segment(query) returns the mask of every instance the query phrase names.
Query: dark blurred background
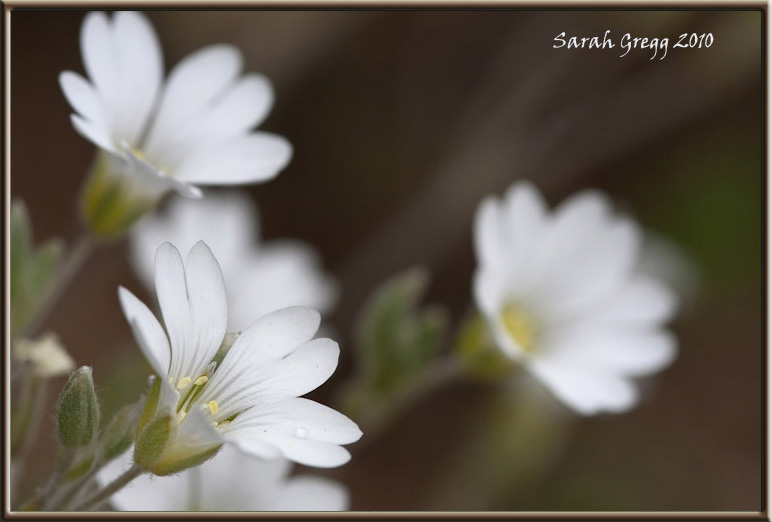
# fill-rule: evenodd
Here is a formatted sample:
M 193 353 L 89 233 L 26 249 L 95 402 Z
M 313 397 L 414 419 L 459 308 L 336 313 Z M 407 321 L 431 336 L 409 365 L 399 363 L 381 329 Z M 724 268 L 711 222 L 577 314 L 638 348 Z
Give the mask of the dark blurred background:
M 297 237 L 313 244 L 342 286 L 340 306 L 330 321 L 342 348 L 340 369 L 313 397 L 329 404 L 354 367 L 350 333 L 358 310 L 372 289 L 389 275 L 420 263 L 430 268 L 433 277 L 427 300 L 445 304 L 457 320 L 469 309 L 474 263 L 470 229 L 475 206 L 486 194 L 502 192 L 514 179 L 531 178 L 553 204 L 585 186 L 603 189 L 646 226 L 676 241 L 698 269 L 700 289 L 673 326 L 681 345 L 676 364 L 648 382 L 651 394 L 629 414 L 575 420 L 561 425 L 561 432 L 535 468 L 517 472 L 530 448 L 503 464 L 516 471 L 491 477 L 476 451 L 474 430 L 484 419 L 496 392 L 488 385 L 465 381 L 435 392 L 386 431 L 352 446 L 352 462 L 328 473 L 349 485 L 354 510 L 761 510 L 762 428 L 764 116 L 763 11 L 350 11 L 148 12 L 163 45 L 167 69 L 189 53 L 209 43 L 232 42 L 244 51 L 246 70 L 266 73 L 277 90 L 275 107 L 262 128 L 286 136 L 296 148 L 292 163 L 274 182 L 246 188 L 260 205 L 264 238 Z M 84 11 L 14 11 L 11 16 L 11 190 L 28 205 L 37 240 L 57 236 L 73 241 L 79 234 L 76 200 L 95 148 L 74 132 L 56 77 L 64 69 L 83 71 L 77 39 Z M 56 307 L 46 326 L 58 333 L 78 364 L 92 364 L 107 410 L 131 400 L 142 390 L 144 367 L 117 302 L 116 287 L 123 284 L 149 300 L 127 262 L 127 246 L 121 240 L 95 253 Z M 624 35 L 671 38 L 666 58 L 650 60 L 652 50 L 583 50 L 552 49 L 554 36 L 602 36 L 607 28 L 616 42 Z M 51 418 L 47 419 L 24 487 L 33 488 L 50 469 L 55 446 Z M 716 40 L 709 49 L 673 49 L 679 34 L 711 32 Z

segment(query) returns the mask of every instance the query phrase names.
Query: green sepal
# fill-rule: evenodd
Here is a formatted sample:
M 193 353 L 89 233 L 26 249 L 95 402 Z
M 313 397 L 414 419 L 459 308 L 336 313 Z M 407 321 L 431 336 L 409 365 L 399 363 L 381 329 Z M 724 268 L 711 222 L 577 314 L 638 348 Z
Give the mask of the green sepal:
M 174 474 L 199 465 L 210 459 L 216 455 L 222 446 L 219 445 L 185 457 L 179 458 L 163 458 L 152 466 L 145 469 L 158 476 L 165 476 Z
M 160 397 L 161 385 L 162 384 L 159 377 L 151 376 L 149 380 L 148 392 L 144 407 L 137 426 L 137 435 L 141 432 L 146 424 L 155 417 Z
M 511 374 L 516 368 L 516 364 L 511 358 L 507 357 L 497 345 L 491 334 L 487 323 L 483 317 L 475 313 L 462 322 L 456 340 L 454 354 L 460 365 L 468 375 L 488 380 L 498 380 Z
M 59 397 L 57 408 L 57 431 L 60 443 L 65 448 L 75 448 L 87 446 L 94 440 L 99 424 L 99 409 L 97 397 L 94 388 L 91 367 L 83 366 L 74 371 L 70 376 Z
M 81 213 L 82 219 L 87 228 L 98 237 L 107 239 L 123 236 L 138 219 L 155 208 L 159 201 L 159 197 L 151 197 L 141 192 L 135 185 L 136 181 L 131 179 L 125 172 L 116 172 L 117 166 L 115 161 L 111 162 L 109 154 L 105 152 L 99 152 L 82 190 L 81 205 Z
M 119 456 L 129 449 L 133 443 L 140 416 L 140 403 L 135 403 L 123 407 L 115 414 L 107 426 L 102 432 L 99 438 L 99 453 L 101 462 L 105 463 Z
M 170 415 L 163 415 L 149 421 L 138 434 L 134 451 L 134 461 L 143 468 L 149 471 L 153 471 L 154 466 L 158 463 L 166 450 L 173 442 L 175 437 L 178 424 L 176 416 Z

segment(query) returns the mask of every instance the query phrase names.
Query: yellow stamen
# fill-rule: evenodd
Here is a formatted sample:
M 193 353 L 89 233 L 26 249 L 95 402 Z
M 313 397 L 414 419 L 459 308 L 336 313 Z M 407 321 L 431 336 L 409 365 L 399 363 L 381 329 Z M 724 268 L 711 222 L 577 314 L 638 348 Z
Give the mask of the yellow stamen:
M 181 390 L 185 388 L 189 385 L 191 381 L 191 377 L 189 376 L 185 376 L 178 381 L 176 386 L 178 390 Z
M 131 149 L 133 153 L 138 159 L 143 160 L 145 159 L 145 156 L 142 150 L 141 149 L 132 147 Z
M 508 333 L 521 349 L 527 353 L 533 353 L 537 334 L 537 325 L 532 316 L 516 305 L 506 305 L 501 314 L 501 318 Z
M 185 419 L 187 415 L 187 411 L 183 410 L 177 413 L 178 420 L 178 423 L 180 423 Z
M 204 384 L 208 381 L 208 377 L 206 375 L 202 375 L 195 380 L 193 384 L 197 386 L 199 386 Z
M 219 409 L 218 403 L 213 400 L 208 403 L 209 410 L 212 415 L 218 414 L 217 413 Z
M 217 425 L 218 428 L 222 428 L 230 424 L 230 421 L 226 420 L 226 421 L 221 422 L 218 424 Z

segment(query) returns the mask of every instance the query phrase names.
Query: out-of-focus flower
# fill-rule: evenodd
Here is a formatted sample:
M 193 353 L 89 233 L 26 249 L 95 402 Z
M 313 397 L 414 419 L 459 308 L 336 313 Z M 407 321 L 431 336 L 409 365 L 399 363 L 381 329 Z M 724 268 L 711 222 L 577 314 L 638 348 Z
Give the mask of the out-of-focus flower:
M 663 325 L 675 314 L 676 297 L 664 284 L 636 269 L 641 239 L 638 227 L 630 219 L 613 215 L 610 203 L 601 192 L 586 191 L 571 197 L 550 213 L 537 189 L 527 182 L 518 182 L 509 189 L 503 201 L 488 197 L 480 206 L 476 216 L 474 237 L 478 263 L 473 287 L 477 305 L 487 320 L 498 345 L 504 352 L 538 378 L 562 401 L 579 413 L 620 412 L 631 408 L 637 401 L 637 392 L 631 378 L 656 372 L 671 363 L 676 353 L 676 339 Z
M 252 130 L 264 120 L 273 103 L 273 92 L 269 80 L 258 74 L 241 75 L 242 57 L 237 48 L 222 44 L 206 47 L 181 60 L 164 82 L 162 52 L 153 28 L 142 14 L 135 12 L 117 12 L 111 21 L 104 12 L 91 12 L 85 18 L 81 32 L 81 52 L 88 80 L 69 70 L 59 75 L 62 90 L 75 112 L 70 119 L 79 133 L 109 154 L 96 165 L 84 197 L 85 213 L 99 231 L 109 234 L 124 220 L 136 219 L 165 193 L 172 189 L 187 197 L 201 197 L 199 185 L 226 185 L 252 183 L 271 179 L 288 163 L 292 152 L 290 144 L 282 137 Z M 132 201 L 117 219 L 115 208 L 127 200 Z M 115 204 L 116 191 L 121 193 L 122 200 Z
M 155 252 L 163 242 L 169 241 L 182 251 L 187 251 L 199 240 L 205 241 L 211 248 L 222 268 L 226 282 L 229 310 L 229 331 L 242 331 L 256 319 L 270 312 L 290 306 L 306 306 L 324 313 L 330 310 L 336 299 L 337 289 L 333 279 L 322 271 L 318 256 L 310 246 L 299 241 L 281 240 L 259 243 L 259 215 L 251 199 L 239 192 L 211 193 L 203 200 L 175 199 L 169 203 L 168 213 L 148 216 L 134 227 L 129 235 L 133 266 L 144 283 L 152 290 Z
M 117 509 L 123 511 L 344 511 L 348 509 L 348 493 L 345 487 L 331 480 L 309 476 L 289 477 L 291 462 L 282 458 L 264 460 L 245 454 L 237 449 L 226 446 L 212 459 L 199 466 L 169 477 L 140 476 L 111 497 L 111 503 Z M 100 471 L 97 477 L 102 484 L 107 484 L 127 469 L 131 463 L 131 453 L 127 452 L 121 457 L 113 461 Z
M 351 456 L 341 445 L 358 441 L 362 432 L 351 420 L 330 408 L 299 396 L 312 391 L 328 379 L 337 366 L 339 351 L 337 343 L 329 339 L 312 339 L 319 326 L 321 316 L 313 310 L 300 307 L 287 308 L 264 316 L 239 335 L 223 355 L 218 353 L 225 337 L 228 315 L 224 282 L 219 265 L 205 243 L 199 241 L 191 250 L 185 264 L 176 248 L 167 242 L 159 247 L 156 257 L 156 288 L 166 331 L 148 308 L 126 289 L 119 288 L 121 304 L 141 349 L 159 377 L 153 384 L 137 433 L 134 457 L 136 463 L 156 475 L 168 475 L 199 464 L 214 455 L 225 442 L 236 444 L 244 451 L 265 458 L 284 457 L 309 466 L 332 467 L 346 463 Z
M 20 339 L 15 343 L 13 353 L 15 358 L 19 361 L 30 363 L 34 374 L 40 377 L 49 378 L 69 374 L 75 367 L 75 363 L 56 335 L 52 333 L 47 333 L 35 340 Z

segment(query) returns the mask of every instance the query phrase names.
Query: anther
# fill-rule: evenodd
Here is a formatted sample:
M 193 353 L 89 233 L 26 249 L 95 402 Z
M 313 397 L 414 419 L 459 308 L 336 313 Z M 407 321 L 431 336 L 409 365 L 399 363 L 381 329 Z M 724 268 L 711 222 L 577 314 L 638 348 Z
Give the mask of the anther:
M 203 385 L 204 384 L 208 381 L 208 377 L 205 375 L 203 375 L 199 377 L 193 382 L 194 385 L 199 386 Z
M 185 388 L 189 385 L 191 381 L 191 377 L 187 376 L 185 376 L 178 381 L 176 386 L 178 390 L 181 390 Z

